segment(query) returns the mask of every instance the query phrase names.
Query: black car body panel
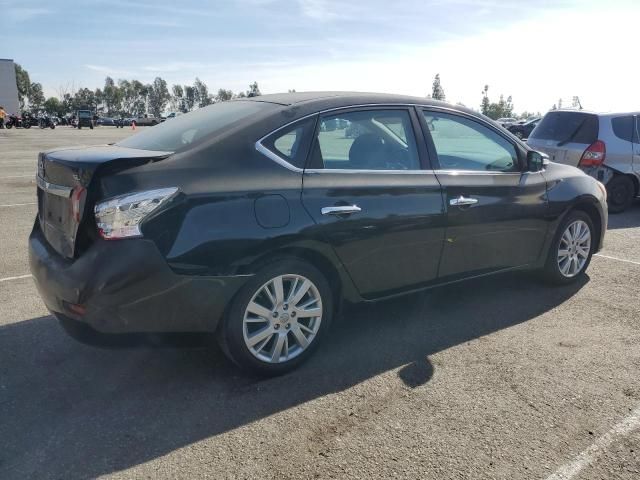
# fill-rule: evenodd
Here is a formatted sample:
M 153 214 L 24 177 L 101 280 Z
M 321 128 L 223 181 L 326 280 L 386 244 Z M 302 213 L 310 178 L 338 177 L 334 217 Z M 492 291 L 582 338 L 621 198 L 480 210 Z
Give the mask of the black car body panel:
M 67 186 L 81 185 L 89 189 L 80 223 L 75 226 L 81 245 L 74 243 L 63 252 L 38 220 L 30 237 L 30 263 L 39 291 L 51 311 L 83 321 L 103 332 L 160 331 L 213 331 L 236 293 L 266 260 L 281 256 L 295 256 L 309 261 L 325 274 L 341 299 L 353 302 L 375 300 L 464 278 L 514 268 L 539 268 L 559 222 L 571 208 L 582 205 L 598 214 L 600 225 L 606 226 L 606 214 L 596 182 L 577 169 L 551 164 L 544 171 L 526 171 L 526 145 L 509 137 L 519 151 L 521 172 L 498 174 L 441 171 L 428 132 L 416 107 L 442 109 L 473 118 L 508 138 L 505 131 L 471 111 L 424 99 L 376 94 L 312 94 L 266 95 L 247 100 L 267 103 L 271 107 L 174 152 L 110 146 L 58 150 L 43 154 L 46 181 Z M 332 171 L 296 167 L 261 148 L 260 140 L 284 126 L 328 110 L 377 106 L 410 110 L 423 169 L 412 171 Z M 179 194 L 166 206 L 142 222 L 143 238 L 107 241 L 97 235 L 92 210 L 97 201 L 132 192 L 177 186 Z M 322 207 L 355 204 L 363 211 L 350 217 L 322 215 Z M 450 206 L 450 200 L 460 195 L 472 195 L 481 201 L 469 209 Z M 147 130 L 157 131 L 178 124 L 185 115 Z M 86 305 L 87 315 L 77 316 L 67 304 Z
M 60 257 L 44 237 L 37 222 L 29 239 L 30 267 L 40 294 L 49 310 L 90 324 L 94 329 L 106 333 L 141 332 L 214 331 L 228 301 L 247 280 L 248 275 L 219 276 L 181 275 L 171 270 L 153 242 L 145 239 L 128 239 L 124 247 L 116 243 L 97 239 L 82 257 L 72 262 Z M 83 305 L 87 312 L 80 316 L 72 309 L 72 305 Z

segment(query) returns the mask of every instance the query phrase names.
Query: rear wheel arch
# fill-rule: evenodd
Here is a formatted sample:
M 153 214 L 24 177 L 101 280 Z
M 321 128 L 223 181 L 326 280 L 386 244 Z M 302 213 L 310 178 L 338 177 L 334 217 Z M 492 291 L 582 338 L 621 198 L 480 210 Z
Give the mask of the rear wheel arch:
M 345 282 L 334 262 L 323 253 L 311 248 L 294 246 L 283 247 L 263 255 L 254 260 L 254 261 L 242 270 L 249 272 L 255 272 L 263 268 L 269 264 L 289 260 L 299 260 L 308 263 L 317 269 L 326 279 L 329 284 L 332 293 L 334 310 L 338 310 L 342 301 L 345 296 Z

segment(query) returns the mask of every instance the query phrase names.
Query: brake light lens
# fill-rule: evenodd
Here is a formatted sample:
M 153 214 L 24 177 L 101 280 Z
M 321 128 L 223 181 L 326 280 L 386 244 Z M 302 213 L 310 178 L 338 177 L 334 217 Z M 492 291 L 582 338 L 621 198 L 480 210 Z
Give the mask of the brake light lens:
M 606 147 L 604 141 L 598 140 L 591 144 L 583 153 L 578 166 L 585 167 L 591 167 L 598 166 L 602 165 L 605 159 L 606 153 Z
M 177 194 L 179 188 L 167 188 L 131 193 L 111 198 L 96 204 L 94 211 L 97 225 L 100 235 L 107 240 L 138 237 L 143 236 L 140 227 L 141 222 L 153 212 L 166 203 Z

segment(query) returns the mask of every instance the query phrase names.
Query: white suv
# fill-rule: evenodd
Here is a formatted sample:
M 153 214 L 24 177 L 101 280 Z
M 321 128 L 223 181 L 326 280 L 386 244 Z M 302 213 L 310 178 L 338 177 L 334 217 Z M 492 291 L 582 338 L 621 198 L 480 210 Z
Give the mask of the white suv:
M 552 161 L 577 166 L 607 186 L 609 212 L 616 213 L 624 211 L 631 205 L 640 192 L 640 112 L 630 113 L 601 114 L 575 110 L 558 110 L 547 113 L 530 135 L 527 142 L 530 147 L 548 154 Z

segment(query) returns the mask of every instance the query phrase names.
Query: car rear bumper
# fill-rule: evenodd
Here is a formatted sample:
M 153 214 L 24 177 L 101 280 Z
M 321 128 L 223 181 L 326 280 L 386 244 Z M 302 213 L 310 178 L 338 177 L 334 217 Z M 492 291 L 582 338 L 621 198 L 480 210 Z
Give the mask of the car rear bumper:
M 36 222 L 29 239 L 29 256 L 30 268 L 38 290 L 46 306 L 52 313 L 65 316 L 87 324 L 101 333 L 155 332 L 211 332 L 215 330 L 229 302 L 250 276 L 200 276 L 175 274 L 152 241 L 143 239 L 112 241 L 97 240 L 80 258 L 71 261 L 64 258 L 49 245 Z M 86 311 L 82 314 L 77 313 L 82 309 Z

